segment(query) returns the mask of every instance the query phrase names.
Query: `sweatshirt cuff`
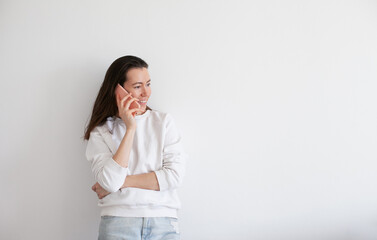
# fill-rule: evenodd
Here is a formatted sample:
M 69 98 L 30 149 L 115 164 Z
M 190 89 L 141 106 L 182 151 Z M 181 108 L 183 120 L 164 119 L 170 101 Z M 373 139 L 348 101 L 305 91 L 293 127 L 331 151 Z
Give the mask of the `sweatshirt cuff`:
M 155 172 L 158 182 L 160 190 L 161 191 L 167 190 L 168 188 L 168 183 L 166 173 L 162 170 L 157 170 L 159 171 L 155 171 Z
M 104 181 L 109 184 L 104 186 L 103 186 L 107 191 L 114 192 L 118 190 L 122 186 L 124 182 L 128 172 L 128 168 L 123 167 L 118 164 L 113 158 L 109 158 L 105 164 L 104 166 L 103 173 Z

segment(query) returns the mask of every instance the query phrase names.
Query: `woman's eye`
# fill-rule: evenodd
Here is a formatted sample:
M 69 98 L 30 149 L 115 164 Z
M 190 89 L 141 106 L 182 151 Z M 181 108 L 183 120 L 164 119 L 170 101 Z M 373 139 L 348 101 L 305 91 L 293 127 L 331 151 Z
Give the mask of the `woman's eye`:
M 150 86 L 151 84 L 152 83 L 148 83 L 147 86 Z
M 135 89 L 141 88 L 140 87 L 140 86 L 136 86 Z

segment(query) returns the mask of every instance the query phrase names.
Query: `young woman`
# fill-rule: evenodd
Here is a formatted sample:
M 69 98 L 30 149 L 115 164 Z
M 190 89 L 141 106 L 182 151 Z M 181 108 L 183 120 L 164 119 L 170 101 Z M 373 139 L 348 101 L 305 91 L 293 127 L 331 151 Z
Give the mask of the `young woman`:
M 182 147 L 180 134 L 171 115 L 151 109 L 146 105 L 151 94 L 151 81 L 148 71 L 148 66 L 146 62 L 136 56 L 124 56 L 114 61 L 109 68 L 94 104 L 91 118 L 85 133 L 85 138 L 88 142 L 86 152 L 86 156 L 91 165 L 97 183 L 91 189 L 97 193 L 101 210 L 101 220 L 99 230 L 99 240 L 118 239 L 157 239 L 166 240 L 179 238 L 177 211 L 180 207 L 180 203 L 176 190 L 181 184 L 185 169 L 185 163 L 186 155 Z M 123 97 L 118 94 L 117 89 L 118 83 L 129 93 Z

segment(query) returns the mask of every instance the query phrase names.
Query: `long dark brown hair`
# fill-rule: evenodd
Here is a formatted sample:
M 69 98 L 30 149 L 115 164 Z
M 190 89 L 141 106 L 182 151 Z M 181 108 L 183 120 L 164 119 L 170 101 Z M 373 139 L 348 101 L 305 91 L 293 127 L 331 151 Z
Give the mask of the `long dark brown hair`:
M 108 69 L 106 73 L 105 77 L 94 104 L 92 112 L 90 121 L 85 130 L 84 140 L 88 140 L 90 136 L 90 132 L 97 126 L 101 125 L 105 123 L 108 117 L 117 115 L 118 109 L 116 101 L 115 90 L 118 83 L 123 86 L 126 81 L 127 81 L 126 77 L 127 73 L 130 69 L 137 68 L 148 68 L 148 64 L 140 58 L 133 56 L 128 55 L 119 58 L 112 63 Z M 151 110 L 148 105 L 146 109 Z

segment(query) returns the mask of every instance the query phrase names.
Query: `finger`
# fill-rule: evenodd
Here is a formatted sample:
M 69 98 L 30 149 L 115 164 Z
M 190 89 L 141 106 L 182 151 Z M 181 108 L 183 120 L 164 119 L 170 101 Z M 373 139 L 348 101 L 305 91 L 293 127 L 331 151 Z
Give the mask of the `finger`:
M 128 110 L 131 112 L 129 113 L 133 113 L 131 114 L 138 112 L 142 112 L 143 110 L 139 108 L 136 108 Z
M 123 98 L 121 99 L 120 104 L 122 106 L 126 105 L 125 104 L 124 102 L 128 100 L 130 96 L 132 99 L 131 94 L 130 92 L 129 94 L 128 94 Z
M 131 94 L 131 93 L 128 94 L 124 96 L 124 97 L 120 99 L 122 104 L 125 102 L 123 101 L 125 101 L 129 98 L 131 97 L 132 99 Z
M 140 100 L 136 98 L 133 98 L 129 100 L 126 102 L 126 104 L 125 108 L 128 109 L 129 109 L 131 104 L 134 102 L 138 103 L 136 102 Z
M 96 185 L 93 185 L 91 189 L 95 192 L 96 190 Z
M 143 109 L 139 108 L 135 108 L 135 109 L 130 110 L 133 117 L 135 117 L 136 113 L 139 113 L 137 112 L 142 113 L 143 111 Z

